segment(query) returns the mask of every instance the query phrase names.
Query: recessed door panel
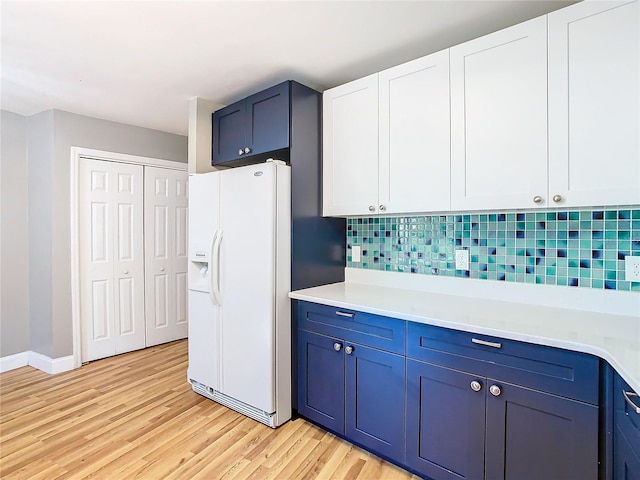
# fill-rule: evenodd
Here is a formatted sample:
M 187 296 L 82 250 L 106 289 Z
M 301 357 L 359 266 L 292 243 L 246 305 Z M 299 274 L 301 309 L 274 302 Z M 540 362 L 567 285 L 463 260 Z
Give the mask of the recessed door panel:
M 93 314 L 92 318 L 93 334 L 93 340 L 101 340 L 108 339 L 110 335 L 109 306 L 110 301 L 109 296 L 108 280 L 103 280 L 101 281 L 96 281 L 92 283 L 92 297 Z

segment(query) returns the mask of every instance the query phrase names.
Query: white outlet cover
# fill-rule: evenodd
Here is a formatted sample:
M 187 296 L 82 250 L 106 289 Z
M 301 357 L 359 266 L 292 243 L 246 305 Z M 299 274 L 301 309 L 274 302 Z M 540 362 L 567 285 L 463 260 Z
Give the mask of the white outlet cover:
M 351 261 L 354 263 L 359 263 L 361 260 L 361 247 L 359 246 L 352 246 L 351 251 Z
M 629 255 L 625 257 L 625 280 L 635 282 L 640 282 L 640 256 L 631 256 Z
M 461 250 L 455 250 L 455 268 L 458 270 L 462 270 L 469 271 L 469 251 L 463 249 Z

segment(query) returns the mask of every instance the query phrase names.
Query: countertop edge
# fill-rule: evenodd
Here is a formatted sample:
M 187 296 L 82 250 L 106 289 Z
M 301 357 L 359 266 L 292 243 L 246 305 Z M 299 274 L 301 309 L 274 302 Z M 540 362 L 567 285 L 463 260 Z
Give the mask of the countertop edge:
M 528 334 L 513 331 L 491 328 L 465 323 L 419 315 L 398 311 L 391 311 L 365 304 L 347 302 L 319 294 L 310 292 L 323 287 L 314 287 L 314 288 L 290 292 L 289 297 L 293 299 L 328 305 L 335 307 L 356 310 L 372 314 L 390 317 L 447 328 L 509 339 L 575 351 L 597 356 L 608 362 L 629 385 L 635 392 L 640 392 L 640 378 L 636 378 L 611 352 L 601 346 L 586 343 L 555 338 L 534 333 Z

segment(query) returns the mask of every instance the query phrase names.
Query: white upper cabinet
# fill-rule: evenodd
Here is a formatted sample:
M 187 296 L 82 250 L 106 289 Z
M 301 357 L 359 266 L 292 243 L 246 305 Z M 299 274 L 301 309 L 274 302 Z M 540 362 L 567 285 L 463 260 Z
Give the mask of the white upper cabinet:
M 338 87 L 324 92 L 323 135 L 324 148 L 323 153 L 323 214 L 341 216 L 427 212 L 449 210 L 450 171 L 449 64 L 448 49 Z
M 328 216 L 367 215 L 376 212 L 378 197 L 378 73 L 326 91 L 323 95 L 323 215 Z
M 384 71 L 379 74 L 379 192 L 378 213 L 400 213 L 446 211 L 450 209 L 450 150 L 449 53 L 448 49 Z
M 547 192 L 547 38 L 546 17 L 540 17 L 450 48 L 451 95 L 451 209 L 456 210 L 527 208 L 548 205 Z
M 638 2 L 609 2 L 585 1 L 557 11 L 548 15 L 549 29 L 549 195 L 557 200 L 556 205 L 567 206 L 640 204 L 640 131 L 639 114 L 640 56 L 639 11 Z

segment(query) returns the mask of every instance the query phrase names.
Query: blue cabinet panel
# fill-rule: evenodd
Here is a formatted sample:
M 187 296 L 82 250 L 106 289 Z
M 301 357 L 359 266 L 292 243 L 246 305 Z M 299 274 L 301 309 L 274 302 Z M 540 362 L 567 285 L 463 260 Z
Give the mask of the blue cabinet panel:
M 230 105 L 213 113 L 213 118 L 212 147 L 213 165 L 217 165 L 238 157 L 240 148 L 243 148 L 246 143 L 245 130 L 245 103 L 242 101 Z
M 346 420 L 345 431 L 346 437 L 383 455 L 398 462 L 404 462 L 405 357 L 355 344 L 348 343 L 344 346 L 354 349 L 350 353 L 345 355 L 346 365 Z
M 328 335 L 337 336 L 349 341 L 404 355 L 405 349 L 406 322 L 402 320 L 355 311 L 307 302 L 300 302 L 299 327 L 306 330 Z
M 338 339 L 327 337 L 304 331 L 298 331 L 298 360 L 299 364 L 298 373 L 298 409 L 299 413 L 335 432 L 344 433 L 344 410 L 345 386 L 343 342 Z M 334 344 L 340 345 L 340 350 L 336 351 Z
M 614 480 L 640 480 L 640 413 L 636 413 L 636 407 L 640 407 L 640 398 L 616 372 L 614 379 L 613 399 L 614 407 L 614 433 L 613 446 Z
M 499 395 L 487 394 L 486 419 L 486 478 L 494 480 L 529 480 L 550 479 L 579 480 L 598 480 L 598 407 L 573 400 L 489 379 L 489 391 L 494 386 L 500 387 Z
M 284 82 L 246 98 L 246 129 L 248 146 L 251 150 L 250 155 L 254 155 L 286 148 L 289 146 L 289 82 Z
M 617 426 L 614 434 L 615 438 L 614 443 L 614 480 L 640 480 L 640 456 L 634 450 L 631 444 Z M 635 446 L 637 450 L 638 445 Z
M 437 480 L 482 480 L 484 472 L 485 390 L 484 379 L 478 376 L 438 366 L 407 359 L 407 371 L 406 464 L 413 469 Z M 470 387 L 473 381 L 480 383 L 480 391 L 475 391 Z
M 486 376 L 572 398 L 594 404 L 598 404 L 599 392 L 599 359 L 591 355 L 555 348 L 487 336 L 411 322 L 409 321 L 407 353 L 409 357 L 466 371 L 479 372 Z

